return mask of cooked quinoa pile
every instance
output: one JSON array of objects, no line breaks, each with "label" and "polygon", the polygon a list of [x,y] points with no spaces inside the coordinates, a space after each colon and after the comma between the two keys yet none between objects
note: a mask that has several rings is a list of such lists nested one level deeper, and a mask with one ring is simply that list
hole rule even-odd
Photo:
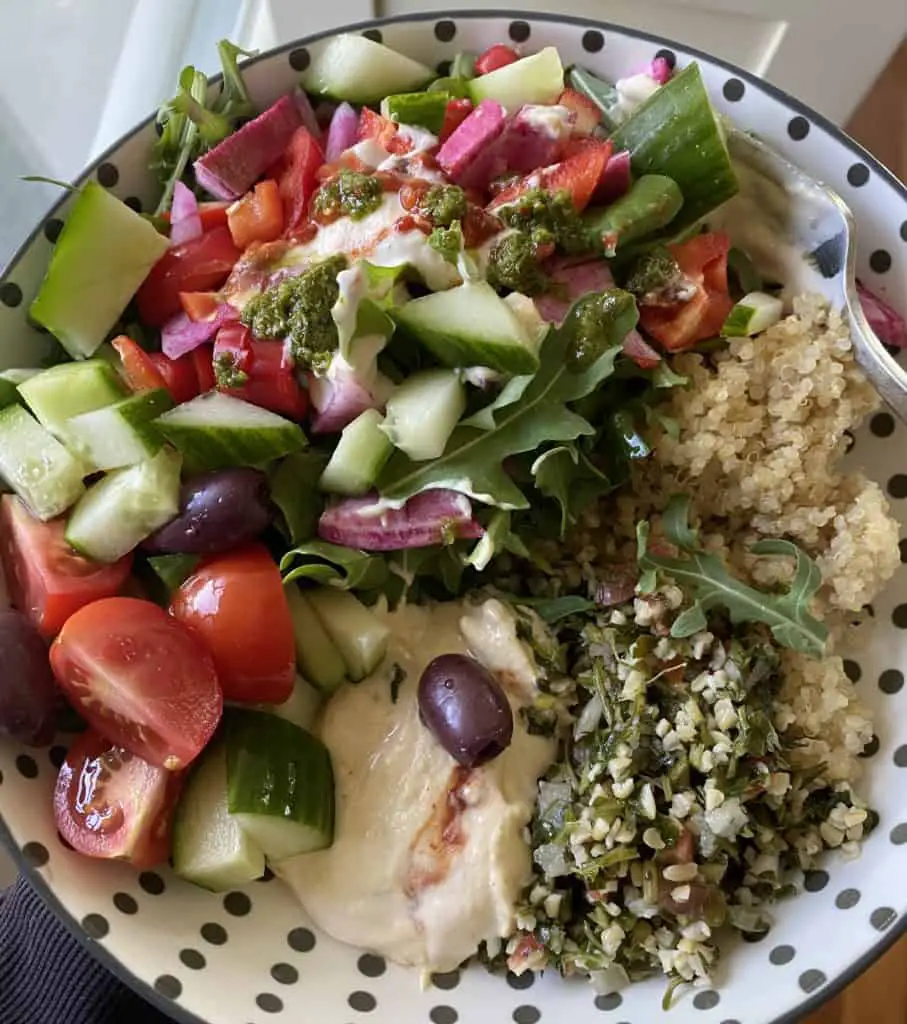
[{"label": "cooked quinoa pile", "polygon": [[[562,755],[542,782],[532,832],[536,876],[516,917],[518,930],[498,956],[514,971],[548,968],[589,975],[602,992],[661,971],[675,984],[711,981],[718,961],[717,935],[723,927],[758,935],[771,926],[771,903],[802,888],[805,874],[830,847],[852,858],[877,819],[856,792],[861,752],[873,736],[872,724],[835,654],[847,624],[875,596],[898,565],[898,530],[878,485],[840,467],[848,432],[876,407],[879,399],[856,365],[847,327],[816,298],[802,298],[790,317],[756,338],[735,340],[718,353],[678,355],[671,367],[690,384],[665,390],[652,457],[638,464],[631,485],[593,509],[563,547],[538,545],[537,553],[556,565],[560,576],[504,573],[498,584],[537,598],[579,594],[596,606],[559,620],[546,635],[533,613],[524,608],[525,632],[544,671],[544,690],[535,725],[559,717],[565,738]],[[752,543],[769,538],[791,539],[819,567],[810,612],[830,634],[824,658],[782,647],[763,624],[733,622],[718,609],[691,636],[672,636],[672,625],[690,604],[690,596],[665,575],[650,593],[627,586],[627,573],[636,571],[636,523],[649,521],[652,544],[670,545],[661,516],[671,495],[686,493],[702,550],[721,556],[734,576],[765,593],[783,594],[794,576],[794,557],[753,555]]]}]

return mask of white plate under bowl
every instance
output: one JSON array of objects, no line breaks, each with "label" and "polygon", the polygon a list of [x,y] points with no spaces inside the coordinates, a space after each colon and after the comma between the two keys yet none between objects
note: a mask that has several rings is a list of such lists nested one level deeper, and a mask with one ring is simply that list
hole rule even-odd
[{"label": "white plate under bowl", "polygon": [[[807,893],[778,907],[773,931],[759,943],[732,947],[715,989],[688,990],[666,1015],[660,1007],[665,982],[658,978],[597,1000],[589,987],[550,976],[502,979],[477,968],[436,978],[435,986],[422,992],[416,974],[333,941],[313,928],[286,889],[277,881],[254,883],[243,891],[217,897],[179,881],[167,870],[138,874],[125,865],[88,861],[63,847],[54,829],[50,795],[66,736],[47,752],[0,742],[0,834],[30,877],[76,934],[119,976],[179,1021],[195,1024],[259,1024],[306,1021],[315,1024],[530,1024],[568,1020],[575,1024],[668,1024],[777,1024],[798,1019],[880,955],[907,922],[907,570],[904,566],[874,607],[878,627],[871,647],[848,666],[862,696],[876,713],[878,737],[866,762],[865,790],[882,818],[859,860],[845,863],[833,857],[808,879]],[[564,17],[537,14],[467,12],[397,18],[352,27],[431,65],[509,38],[528,50],[555,44],[566,63],[578,62],[611,79],[634,71],[665,48],[682,64],[697,59],[719,109],[835,189],[853,207],[859,227],[859,274],[866,284],[907,313],[907,191],[885,169],[822,117],[750,75],[709,56],[630,30]],[[45,339],[27,324],[26,311],[48,261],[66,201],[36,228],[0,281],[0,368],[39,360]],[[907,428],[882,412],[857,436],[853,457],[888,489],[896,515],[907,523]],[[146,167],[155,131],[147,121],[105,154],[86,174],[136,203],[152,203],[156,187]],[[252,61],[244,71],[254,100],[262,107],[297,84],[299,72],[330,36],[325,34],[292,44]]]}]

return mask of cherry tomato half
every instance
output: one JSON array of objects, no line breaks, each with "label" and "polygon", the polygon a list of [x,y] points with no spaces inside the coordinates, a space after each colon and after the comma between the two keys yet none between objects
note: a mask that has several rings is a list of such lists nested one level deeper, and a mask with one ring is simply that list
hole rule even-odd
[{"label": "cherry tomato half", "polygon": [[45,522],[34,519],[17,497],[6,495],[0,499],[0,558],[12,605],[28,617],[46,639],[52,639],[72,614],[93,601],[114,596],[123,588],[132,567],[132,554],[110,565],[91,561],[76,553],[65,541],[65,521],[61,519]]},{"label": "cherry tomato half", "polygon": [[51,667],[60,686],[78,712],[103,735],[155,765],[175,771],[184,768],[200,753],[215,731],[222,715],[222,697],[213,660],[195,636],[155,604],[134,598],[118,597],[99,601],[81,609],[67,621],[50,650]]},{"label": "cherry tomato half", "polygon": [[88,730],[77,738],[61,766],[54,793],[55,824],[63,838],[79,853],[96,858],[128,860],[139,869],[150,868],[168,859],[170,852],[170,838],[173,813],[182,785],[182,775],[151,764],[125,749],[114,745],[94,731]]},{"label": "cherry tomato half", "polygon": [[292,692],[295,672],[295,651],[292,621],[278,568],[265,547],[259,544],[251,544],[204,562],[172,596],[170,613],[199,637],[213,656],[226,700],[282,704]]},{"label": "cherry tomato half", "polygon": [[519,60],[519,55],[510,47],[503,44],[497,44],[490,47],[479,56],[475,63],[475,74],[479,76],[498,70]]}]

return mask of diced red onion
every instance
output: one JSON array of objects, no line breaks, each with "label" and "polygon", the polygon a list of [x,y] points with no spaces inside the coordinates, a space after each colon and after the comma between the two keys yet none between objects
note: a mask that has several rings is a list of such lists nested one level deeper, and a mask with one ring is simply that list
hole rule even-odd
[{"label": "diced red onion", "polygon": [[192,240],[201,236],[203,232],[202,223],[197,200],[193,192],[182,181],[175,181],[171,210],[171,220],[170,243],[172,247]]},{"label": "diced red onion", "polygon": [[334,371],[330,376],[317,377],[309,374],[309,391],[312,404],[316,412],[312,425],[312,431],[316,434],[325,434],[339,432],[365,410],[381,406],[374,396],[358,379],[352,367],[347,370]]},{"label": "diced red onion", "polygon": [[161,329],[161,348],[164,355],[173,360],[177,359],[211,340],[224,323],[238,319],[240,313],[227,303],[220,305],[212,318],[193,322],[183,310],[170,319]]},{"label": "diced red onion", "polygon": [[326,509],[319,520],[318,533],[321,538],[330,542],[369,551],[389,551],[430,546],[450,542],[451,538],[462,539],[476,539],[483,535],[483,527],[473,518],[471,501],[464,495],[449,489],[433,489],[414,496],[402,508],[376,512],[377,496],[342,500]]},{"label": "diced red onion", "polygon": [[582,295],[593,292],[602,292],[614,286],[614,280],[608,265],[602,260],[580,260],[560,259],[551,261],[546,266],[552,282],[555,286],[551,293],[538,296],[534,301],[539,314],[544,320],[560,325],[573,303]]},{"label": "diced red onion", "polygon": [[293,97],[302,123],[320,143],[322,139],[322,130],[308,95],[302,88],[297,86],[293,93]]},{"label": "diced red onion", "polygon": [[907,325],[904,318],[886,302],[863,286],[858,283],[857,288],[864,314],[872,329],[884,344],[898,348],[907,348]]},{"label": "diced red onion", "polygon": [[626,336],[623,343],[623,352],[639,366],[643,369],[654,369],[661,361],[661,354],[649,344],[636,329],[632,329]]},{"label": "diced red onion", "polygon": [[648,72],[649,76],[655,80],[660,85],[664,85],[671,79],[673,72],[671,65],[665,57],[657,56],[651,62]]},{"label": "diced red onion", "polygon": [[337,107],[331,119],[328,131],[325,154],[326,161],[330,163],[338,159],[340,155],[356,143],[358,132],[359,118],[357,112],[350,104],[343,102]]}]

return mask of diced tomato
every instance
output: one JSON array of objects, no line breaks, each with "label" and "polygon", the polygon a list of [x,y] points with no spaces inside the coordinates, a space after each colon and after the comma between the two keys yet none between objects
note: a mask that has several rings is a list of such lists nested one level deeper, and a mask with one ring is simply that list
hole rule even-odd
[{"label": "diced tomato", "polygon": [[89,730],[78,737],[61,765],[54,793],[55,823],[62,837],[79,853],[95,858],[127,860],[140,870],[168,861],[173,814],[183,782],[183,775],[152,764],[123,748],[112,744],[99,733]]},{"label": "diced tomato", "polygon": [[[199,214],[203,231],[208,231],[227,224],[227,209],[231,203],[225,201],[206,201],[198,204]],[[163,215],[164,219],[169,222],[170,218],[170,211],[166,211]]]},{"label": "diced tomato", "polygon": [[180,293],[214,289],[223,284],[240,255],[226,226],[219,226],[190,241],[171,247],[152,268],[136,295],[139,312],[145,323],[160,327],[181,309]]},{"label": "diced tomato", "polygon": [[196,292],[181,292],[179,297],[183,310],[190,319],[197,321],[208,319],[214,316],[222,301],[217,292],[209,291],[198,291]]},{"label": "diced tomato", "polygon": [[100,734],[153,764],[176,772],[191,763],[212,737],[221,718],[223,699],[212,657],[189,629],[151,602],[129,597],[113,597],[85,606],[69,618],[50,649],[50,662],[58,683],[75,708]]},{"label": "diced tomato", "polygon": [[413,147],[412,141],[404,136],[399,136],[399,124],[364,106],[360,114],[359,133],[359,140],[371,139],[375,141],[390,153],[400,155],[410,151]]},{"label": "diced tomato", "polygon": [[317,186],[317,171],[324,161],[323,149],[313,135],[304,127],[300,127],[294,132],[283,158],[283,166],[278,178],[278,189],[283,204],[284,222],[286,231],[291,232],[297,229],[306,221],[309,201]]},{"label": "diced tomato", "polygon": [[472,111],[474,104],[467,98],[452,98],[447,104],[439,140],[442,143],[447,140]]},{"label": "diced tomato", "polygon": [[501,230],[503,226],[501,221],[482,207],[470,202],[467,207],[467,212],[462,224],[464,243],[467,248],[477,248]]},{"label": "diced tomato", "polygon": [[228,226],[235,244],[242,249],[254,242],[267,242],[276,240],[284,231],[284,213],[282,199],[277,182],[270,178],[257,183],[252,190],[230,207],[228,211]]},{"label": "diced tomato", "polygon": [[237,701],[283,703],[292,692],[295,674],[295,650],[292,620],[278,567],[263,545],[255,543],[203,562],[173,595],[170,610],[173,616],[196,634],[212,654],[226,699]]},{"label": "diced tomato", "polygon": [[590,135],[601,122],[601,112],[598,107],[590,98],[579,92],[570,88],[565,88],[557,101],[558,105],[567,107],[575,117],[573,128],[574,134],[583,136]]},{"label": "diced tomato", "polygon": [[0,559],[11,603],[29,619],[46,639],[52,639],[72,614],[91,602],[116,595],[124,587],[132,566],[131,554],[112,564],[97,563],[77,554],[65,541],[65,519],[42,522],[34,519],[17,496],[5,495],[0,500]]},{"label": "diced tomato", "polygon": [[198,392],[202,394],[214,389],[216,384],[213,363],[213,344],[204,344],[193,350],[190,356],[192,360],[198,385]]},{"label": "diced tomato", "polygon": [[501,44],[497,44],[490,47],[479,56],[475,63],[475,72],[477,76],[484,75],[516,62],[520,57],[511,47]]},{"label": "diced tomato", "polygon": [[727,269],[727,257],[730,246],[730,238],[722,233],[709,233],[696,236],[684,243],[668,246],[685,276],[698,287],[694,296],[687,301],[670,306],[641,306],[640,311],[640,324],[651,337],[669,351],[676,352],[690,347],[698,342],[717,336],[734,304],[728,292]]},{"label": "diced tomato", "polygon": [[590,201],[612,151],[611,141],[582,140],[582,144],[569,156],[558,163],[533,172],[499,193],[488,206],[491,211],[502,205],[513,202],[526,191],[537,187],[552,193],[568,191],[577,212],[582,212]]},{"label": "diced tomato", "polygon": [[237,322],[222,327],[218,332],[214,348],[215,368],[225,362],[228,368],[246,375],[245,381],[237,387],[217,386],[226,393],[298,421],[304,418],[308,405],[307,395],[297,379],[294,368],[284,357],[284,351],[282,342],[255,339],[250,330]]},{"label": "diced tomato", "polygon": [[128,385],[135,393],[161,388],[167,388],[167,382],[149,354],[134,341],[123,334],[113,340],[112,345],[121,358],[121,369]]},{"label": "diced tomato", "polygon": [[158,371],[162,376],[174,402],[178,404],[189,401],[199,394],[198,379],[190,353],[174,360],[161,353],[151,353],[149,357]]}]

